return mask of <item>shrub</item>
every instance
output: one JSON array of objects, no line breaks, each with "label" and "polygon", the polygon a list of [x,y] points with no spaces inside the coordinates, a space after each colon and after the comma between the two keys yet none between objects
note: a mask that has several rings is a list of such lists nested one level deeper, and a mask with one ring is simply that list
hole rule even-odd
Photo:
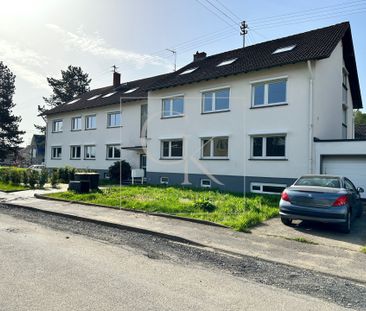
[{"label": "shrub", "polygon": [[217,207],[208,200],[204,199],[198,199],[198,200],[194,202],[194,207],[201,210],[208,212],[213,212],[216,208]]},{"label": "shrub", "polygon": [[10,170],[10,182],[15,185],[19,185],[21,182],[22,177],[21,172],[20,170],[14,168]]},{"label": "shrub", "polygon": [[22,173],[22,181],[25,187],[26,186],[29,184],[29,170],[23,170]]},{"label": "shrub", "polygon": [[39,188],[44,188],[44,185],[47,183],[48,179],[48,171],[45,169],[43,169],[40,174],[39,179]]},{"label": "shrub", "polygon": [[124,160],[122,161],[118,161],[109,167],[109,175],[111,180],[115,181],[119,181],[120,179],[120,170],[122,174],[122,181],[128,180],[131,176],[131,167],[129,163]]},{"label": "shrub", "polygon": [[9,183],[10,181],[10,169],[6,168],[5,168],[1,170],[1,181],[5,183]]},{"label": "shrub", "polygon": [[67,166],[63,168],[59,168],[58,171],[59,177],[59,181],[63,183],[68,183],[71,181],[69,180],[74,180],[75,168],[68,166]]},{"label": "shrub", "polygon": [[36,184],[40,183],[39,182],[39,175],[38,171],[34,170],[30,170],[29,175],[29,184],[32,189],[34,189]]},{"label": "shrub", "polygon": [[59,182],[59,174],[58,170],[54,169],[53,168],[50,179],[51,185],[53,188],[57,188],[56,187]]}]

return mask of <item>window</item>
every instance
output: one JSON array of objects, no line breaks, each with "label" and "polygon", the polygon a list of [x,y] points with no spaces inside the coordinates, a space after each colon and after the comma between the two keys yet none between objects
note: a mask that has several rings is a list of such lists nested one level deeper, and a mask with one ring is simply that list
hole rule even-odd
[{"label": "window", "polygon": [[268,105],[274,105],[283,104],[287,103],[287,79],[282,79],[278,80],[267,82],[256,83],[252,85],[252,107],[256,107]]},{"label": "window", "polygon": [[52,124],[52,132],[62,132],[63,128],[63,120],[54,120]]},{"label": "window", "polygon": [[96,115],[90,115],[85,117],[85,129],[88,130],[92,129],[96,129]]},{"label": "window", "polygon": [[160,177],[160,184],[165,184],[166,186],[169,182],[169,178],[167,177]]},{"label": "window", "polygon": [[81,157],[81,146],[79,145],[77,146],[71,146],[70,149],[70,158],[73,159],[80,159]]},{"label": "window", "polygon": [[222,89],[213,91],[202,92],[202,112],[205,113],[216,112],[221,111],[225,111],[229,110],[229,105],[230,89],[228,88],[224,88],[226,89]]},{"label": "window", "polygon": [[58,146],[56,147],[52,147],[51,150],[51,159],[61,159],[62,153],[62,147]]},{"label": "window", "polygon": [[348,125],[347,120],[348,115],[347,112],[347,107],[342,107],[342,139],[347,139],[347,129]]},{"label": "window", "polygon": [[234,59],[228,59],[230,60],[223,61],[216,66],[218,67],[223,66],[231,64],[237,60],[237,58],[232,58]]},{"label": "window", "polygon": [[252,150],[251,154],[252,158],[276,158],[285,157],[285,153],[286,135],[272,135],[270,136],[252,136]]},{"label": "window", "polygon": [[96,157],[96,149],[95,145],[86,145],[88,146],[84,146],[84,159],[95,159]]},{"label": "window", "polygon": [[289,45],[291,46],[280,47],[282,48],[278,48],[271,54],[275,54],[285,52],[291,51],[297,46],[295,45]]},{"label": "window", "polygon": [[117,127],[121,126],[121,112],[117,111],[119,112],[112,112],[107,114],[107,127]]},{"label": "window", "polygon": [[107,159],[119,159],[121,156],[121,151],[119,143],[118,145],[107,145]]},{"label": "window", "polygon": [[254,193],[258,193],[275,194],[281,194],[283,190],[288,186],[284,184],[280,184],[260,183],[251,183],[250,187],[250,191]]},{"label": "window", "polygon": [[81,130],[81,117],[73,117],[71,120],[71,129],[72,131],[76,131]]},{"label": "window", "polygon": [[213,137],[209,138],[204,138],[201,140],[202,146],[202,158],[227,158],[228,156],[228,137]]},{"label": "window", "polygon": [[166,140],[161,142],[161,158],[182,158],[183,152],[183,140]]},{"label": "window", "polygon": [[201,183],[200,181],[201,187],[206,188],[211,188],[211,180],[207,179],[201,179]]},{"label": "window", "polygon": [[140,137],[147,137],[147,126],[148,112],[148,108],[147,104],[143,104],[142,106],[141,104],[140,117]]},{"label": "window", "polygon": [[184,111],[184,97],[182,96],[179,96],[175,97],[162,99],[162,117],[165,118],[173,117],[182,116]]},{"label": "window", "polygon": [[182,75],[192,73],[194,71],[198,69],[198,67],[193,68],[189,69],[188,69],[184,71],[181,73],[179,74]]}]

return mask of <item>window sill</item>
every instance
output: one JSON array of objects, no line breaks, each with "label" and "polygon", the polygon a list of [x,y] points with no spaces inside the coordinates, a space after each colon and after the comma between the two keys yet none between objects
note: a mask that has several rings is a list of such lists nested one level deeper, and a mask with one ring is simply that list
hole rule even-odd
[{"label": "window sill", "polygon": [[81,160],[81,158],[70,158],[70,160]]},{"label": "window sill", "polygon": [[220,113],[229,112],[232,110],[228,109],[224,109],[226,110],[220,110],[205,112],[201,112],[201,115],[213,114]]},{"label": "window sill", "polygon": [[62,133],[64,131],[52,131],[52,133]]},{"label": "window sill", "polygon": [[183,159],[183,157],[179,157],[169,158],[161,158],[163,157],[159,158],[159,160],[166,160],[171,161],[174,160],[172,161],[176,160],[174,161],[181,160]]},{"label": "window sill", "polygon": [[250,158],[247,160],[252,161],[288,161],[288,158],[275,158],[271,157],[273,158]]},{"label": "window sill", "polygon": [[119,126],[108,126],[106,127],[107,129],[120,128],[123,126],[121,125]]},{"label": "window sill", "polygon": [[120,158],[105,158],[105,160],[110,161],[119,161],[122,159]]},{"label": "window sill", "polygon": [[198,159],[201,160],[216,161],[214,160],[222,161],[226,161],[230,160],[229,158],[225,157],[220,158],[216,157],[217,158],[212,157],[212,158],[211,158],[202,157]]},{"label": "window sill", "polygon": [[74,132],[79,132],[83,130],[81,129],[72,129],[69,131]]},{"label": "window sill", "polygon": [[94,158],[84,158],[84,160],[97,160]]},{"label": "window sill", "polygon": [[266,104],[258,106],[251,106],[250,109],[257,109],[266,108],[275,107],[284,106],[288,106],[288,105],[287,101],[286,103],[272,104]]},{"label": "window sill", "polygon": [[62,160],[62,158],[51,158],[51,160]]},{"label": "window sill", "polygon": [[184,114],[180,115],[172,116],[162,116],[161,119],[171,119],[180,118],[184,117]]},{"label": "window sill", "polygon": [[85,131],[94,130],[96,130],[96,128],[85,128]]}]

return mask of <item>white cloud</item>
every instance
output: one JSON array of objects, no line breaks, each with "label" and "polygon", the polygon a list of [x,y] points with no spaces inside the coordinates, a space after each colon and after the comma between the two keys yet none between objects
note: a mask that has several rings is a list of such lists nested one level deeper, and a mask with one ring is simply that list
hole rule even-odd
[{"label": "white cloud", "polygon": [[133,62],[139,69],[145,65],[153,65],[168,66],[167,62],[163,59],[159,57],[146,54],[141,54],[124,50],[114,48],[108,45],[102,37],[97,32],[93,35],[89,35],[85,33],[82,27],[79,27],[76,32],[70,32],[63,29],[59,26],[54,24],[47,24],[46,26],[51,30],[61,35],[66,46],[79,49],[90,54],[116,60],[122,62]]},{"label": "white cloud", "polygon": [[42,66],[47,65],[47,60],[43,57],[33,50],[26,48],[22,47],[18,44],[14,44],[9,42],[5,40],[0,40],[0,59],[15,73],[17,77],[30,82],[34,86],[38,88],[48,88],[46,77],[42,73]]}]

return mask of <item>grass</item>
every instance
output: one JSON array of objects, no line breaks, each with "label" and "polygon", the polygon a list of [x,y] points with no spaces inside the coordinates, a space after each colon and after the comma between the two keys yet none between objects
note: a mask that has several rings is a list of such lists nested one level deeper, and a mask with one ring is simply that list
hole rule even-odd
[{"label": "grass", "polygon": [[[91,203],[117,207],[121,206],[125,208],[150,212],[159,212],[186,217],[205,220],[228,226],[240,231],[246,231],[250,228],[268,219],[278,215],[278,196],[248,194],[244,199],[243,195],[198,189],[194,189],[174,187],[144,186],[134,186],[123,187],[113,186],[96,192],[85,194],[77,194],[73,192],[52,193],[47,195],[49,197],[58,198],[66,200]],[[208,211],[204,210],[205,206],[209,210],[213,207],[213,211]]]},{"label": "grass", "polygon": [[0,191],[7,192],[18,191],[27,190],[30,188],[22,185],[16,185],[12,184],[4,183],[0,181]]},{"label": "grass", "polygon": [[366,254],[366,246],[365,246],[361,248],[361,252],[365,254]]},{"label": "grass", "polygon": [[318,245],[318,243],[312,241],[302,237],[290,238],[286,237],[285,239],[287,240],[291,240],[296,241],[302,243],[316,245]]}]

